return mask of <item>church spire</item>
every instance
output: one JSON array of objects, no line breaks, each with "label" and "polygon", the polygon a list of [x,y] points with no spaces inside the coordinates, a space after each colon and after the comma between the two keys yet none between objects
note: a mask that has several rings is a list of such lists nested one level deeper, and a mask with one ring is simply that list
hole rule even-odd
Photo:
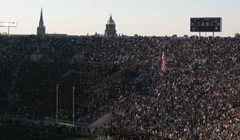
[{"label": "church spire", "polygon": [[41,7],[41,12],[40,16],[39,27],[45,26],[44,25],[43,16],[42,12],[42,8]]},{"label": "church spire", "polygon": [[44,35],[45,33],[45,28],[43,19],[43,15],[42,8],[41,9],[40,17],[39,24],[39,25],[37,29],[37,35]]}]

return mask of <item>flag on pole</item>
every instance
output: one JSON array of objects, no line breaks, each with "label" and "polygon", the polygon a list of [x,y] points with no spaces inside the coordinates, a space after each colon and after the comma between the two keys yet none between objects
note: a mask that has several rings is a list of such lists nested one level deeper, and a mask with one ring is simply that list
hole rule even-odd
[{"label": "flag on pole", "polygon": [[165,72],[166,70],[166,57],[165,52],[162,52],[162,72]]}]

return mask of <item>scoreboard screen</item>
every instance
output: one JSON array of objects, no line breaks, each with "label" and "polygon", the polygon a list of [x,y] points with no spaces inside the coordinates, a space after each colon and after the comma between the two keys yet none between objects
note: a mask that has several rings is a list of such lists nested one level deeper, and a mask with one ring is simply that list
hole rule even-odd
[{"label": "scoreboard screen", "polygon": [[222,28],[222,18],[216,17],[212,18],[191,18],[190,21],[190,31],[193,32],[221,32]]},{"label": "scoreboard screen", "polygon": [[17,23],[15,22],[0,22],[0,27],[17,27]]}]

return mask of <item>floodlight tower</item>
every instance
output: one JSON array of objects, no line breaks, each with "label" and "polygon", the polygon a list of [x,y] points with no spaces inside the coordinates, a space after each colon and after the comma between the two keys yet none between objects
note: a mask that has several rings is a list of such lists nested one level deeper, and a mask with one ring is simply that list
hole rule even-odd
[{"label": "floodlight tower", "polygon": [[8,36],[10,33],[10,27],[17,27],[17,22],[0,22],[0,27],[7,27],[8,29]]}]

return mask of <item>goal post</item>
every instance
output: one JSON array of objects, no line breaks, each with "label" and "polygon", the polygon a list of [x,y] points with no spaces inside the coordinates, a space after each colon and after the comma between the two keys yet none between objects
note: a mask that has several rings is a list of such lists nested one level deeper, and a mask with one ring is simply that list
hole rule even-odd
[{"label": "goal post", "polygon": [[72,123],[66,123],[67,121],[66,122],[60,121],[59,120],[59,87],[57,83],[56,88],[56,124],[61,125],[69,126],[74,127],[75,125],[75,88],[73,85],[72,90],[72,116],[71,114],[72,118]]}]

